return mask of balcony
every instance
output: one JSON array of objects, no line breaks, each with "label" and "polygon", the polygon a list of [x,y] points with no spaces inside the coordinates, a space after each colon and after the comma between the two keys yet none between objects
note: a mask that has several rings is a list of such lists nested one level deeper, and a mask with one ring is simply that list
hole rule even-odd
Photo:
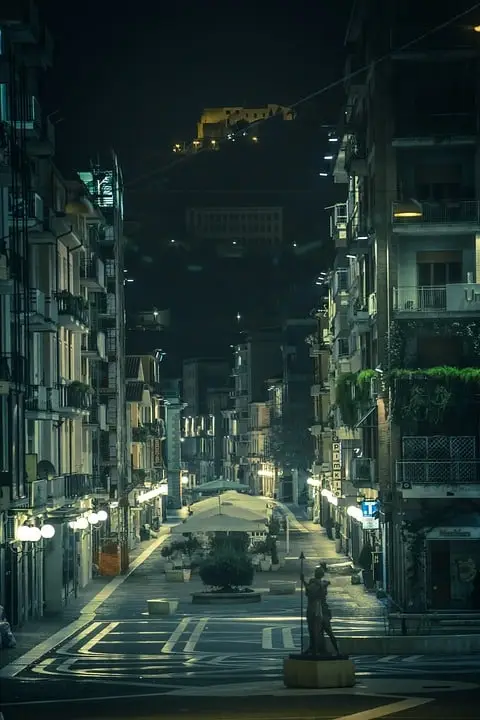
[{"label": "balcony", "polygon": [[105,279],[105,267],[103,261],[97,257],[92,259],[86,259],[80,266],[80,285],[92,292],[106,292]]},{"label": "balcony", "polygon": [[108,294],[99,296],[97,301],[99,317],[106,319],[111,319],[115,320],[117,311],[116,296],[111,293],[106,293]]},{"label": "balcony", "polygon": [[414,461],[406,460],[396,461],[396,480],[398,488],[405,498],[420,498],[424,497],[437,498],[469,498],[478,497],[480,480],[480,460],[475,459],[463,460],[420,460]]},{"label": "balcony", "polygon": [[367,175],[367,162],[365,149],[359,141],[354,135],[351,135],[347,141],[345,148],[345,169],[349,175],[363,176]]},{"label": "balcony", "polygon": [[69,384],[63,384],[58,386],[59,400],[59,412],[62,417],[73,417],[88,413],[92,405],[92,388],[82,383],[76,381]]},{"label": "balcony", "polygon": [[13,117],[11,118],[11,122],[14,127],[20,131],[24,131],[27,139],[37,138],[41,135],[42,129],[42,116],[40,104],[38,100],[35,96],[30,96],[28,99],[25,117],[20,119]]},{"label": "balcony", "polygon": [[46,507],[47,503],[47,496],[48,492],[47,487],[47,479],[38,479],[27,484],[28,492],[28,505],[30,509],[38,510]]},{"label": "balcony", "polygon": [[0,353],[0,382],[16,385],[26,385],[28,382],[28,372],[27,359],[19,354]]},{"label": "balcony", "polygon": [[427,316],[434,316],[440,313],[450,313],[457,316],[467,316],[480,313],[480,284],[472,283],[460,283],[440,286],[416,286],[393,288],[393,311],[399,317],[419,316],[423,314]]},{"label": "balcony", "polygon": [[84,423],[88,425],[98,427],[100,430],[104,431],[108,430],[107,417],[107,406],[104,404],[100,404],[96,403],[91,406],[89,413],[89,415],[84,417]]},{"label": "balcony", "polygon": [[480,232],[480,202],[476,200],[453,200],[451,201],[414,203],[410,202],[393,202],[392,207],[392,228],[395,233],[407,235],[433,235],[433,236],[454,234],[454,235]]},{"label": "balcony", "polygon": [[92,361],[107,361],[106,346],[106,340],[104,332],[94,332],[83,336],[81,349],[82,355]]},{"label": "balcony", "polygon": [[67,500],[73,500],[82,498],[93,493],[94,485],[92,476],[85,474],[64,475],[65,487],[65,496]]},{"label": "balcony", "polygon": [[148,427],[142,426],[132,427],[132,442],[139,443],[146,443],[149,439],[151,435],[150,434]]},{"label": "balcony", "polygon": [[38,420],[44,420],[53,419],[53,415],[58,415],[59,408],[58,397],[58,391],[54,388],[50,388],[39,385],[29,385],[27,389],[27,393],[25,401],[25,410],[27,419]]},{"label": "balcony", "polygon": [[345,203],[336,204],[333,209],[333,213],[330,218],[330,234],[336,248],[343,248],[347,246],[347,235],[346,231],[347,225],[347,207]]},{"label": "balcony", "polygon": [[65,476],[56,476],[58,477],[51,478],[47,480],[47,505],[50,509],[54,509],[61,507],[65,504]]},{"label": "balcony", "polygon": [[67,291],[62,291],[57,295],[58,307],[58,315],[60,324],[65,328],[73,332],[86,332],[89,325],[89,316],[88,305],[83,296],[76,296]]},{"label": "balcony", "polygon": [[360,333],[368,332],[370,328],[370,317],[368,305],[361,302],[357,299],[349,304],[348,313],[348,321],[351,326],[355,326]]},{"label": "balcony", "polygon": [[8,217],[10,226],[20,225],[25,221],[28,228],[32,229],[42,225],[45,220],[43,199],[36,192],[28,192],[25,197],[16,193],[10,192],[8,206]]},{"label": "balcony", "polygon": [[428,114],[420,115],[416,112],[403,114],[400,112],[396,114],[393,145],[399,147],[429,146],[437,144],[440,137],[442,145],[450,144],[465,145],[469,143],[475,144],[477,133],[477,119],[475,111],[469,112],[461,112],[457,111],[443,112],[432,112]]},{"label": "balcony", "polygon": [[21,321],[24,321],[28,316],[28,325],[31,332],[52,332],[56,330],[56,326],[58,319],[58,315],[56,299],[50,296],[46,296],[41,290],[35,288],[31,288],[28,293],[28,307],[24,313],[24,295],[20,296],[19,301],[20,306],[19,308]]}]

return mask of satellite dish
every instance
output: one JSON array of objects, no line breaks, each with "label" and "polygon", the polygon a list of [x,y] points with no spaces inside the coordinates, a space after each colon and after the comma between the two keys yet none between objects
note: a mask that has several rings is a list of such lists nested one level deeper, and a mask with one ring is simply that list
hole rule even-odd
[{"label": "satellite dish", "polygon": [[56,470],[54,466],[51,462],[46,460],[41,460],[37,465],[37,479],[50,479],[56,476]]}]

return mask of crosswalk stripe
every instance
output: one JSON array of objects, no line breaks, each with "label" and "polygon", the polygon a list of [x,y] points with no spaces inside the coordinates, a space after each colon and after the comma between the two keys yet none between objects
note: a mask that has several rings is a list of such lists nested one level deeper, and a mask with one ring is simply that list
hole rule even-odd
[{"label": "crosswalk stripe", "polygon": [[204,630],[208,622],[208,618],[203,618],[198,621],[189,639],[185,645],[184,652],[193,652],[196,646],[199,641]]},{"label": "crosswalk stripe", "polygon": [[171,653],[182,635],[185,631],[190,622],[190,618],[187,617],[182,619],[162,649],[161,653]]},{"label": "crosswalk stripe", "polygon": [[418,655],[413,655],[403,658],[402,657],[402,662],[414,662],[422,658],[422,656],[417,654]]},{"label": "crosswalk stripe", "polygon": [[377,662],[388,662],[398,658],[398,655],[388,655],[379,659]]},{"label": "crosswalk stripe", "polygon": [[283,645],[285,649],[295,649],[295,643],[293,639],[292,629],[288,628],[282,628],[282,637]]},{"label": "crosswalk stripe", "polygon": [[272,649],[273,647],[273,629],[271,628],[264,628],[262,631],[262,648],[265,649]]}]

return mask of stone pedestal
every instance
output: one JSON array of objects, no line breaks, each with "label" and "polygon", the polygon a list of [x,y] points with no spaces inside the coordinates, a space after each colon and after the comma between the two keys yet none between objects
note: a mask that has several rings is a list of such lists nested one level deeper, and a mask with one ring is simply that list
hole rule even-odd
[{"label": "stone pedestal", "polygon": [[292,655],[284,660],[283,671],[284,685],[289,688],[316,689],[329,689],[351,687],[355,686],[355,664],[346,656],[324,656],[320,657],[301,655]]},{"label": "stone pedestal", "polygon": [[177,610],[178,606],[178,601],[165,599],[151,599],[147,601],[148,611],[149,615],[156,616],[165,616],[173,614]]}]

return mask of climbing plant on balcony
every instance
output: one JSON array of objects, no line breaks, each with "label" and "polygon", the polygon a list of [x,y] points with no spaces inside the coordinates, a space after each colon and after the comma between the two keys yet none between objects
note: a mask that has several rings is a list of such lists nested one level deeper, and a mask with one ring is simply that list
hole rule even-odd
[{"label": "climbing plant on balcony", "polygon": [[435,425],[441,422],[448,408],[454,405],[462,407],[471,402],[473,396],[480,392],[480,368],[459,368],[447,366],[441,366],[425,369],[413,370],[397,369],[392,371],[388,377],[392,393],[393,404],[392,409],[394,421],[399,424],[415,421],[428,422]]},{"label": "climbing plant on balcony", "polygon": [[339,409],[343,424],[349,428],[354,428],[364,412],[368,411],[371,404],[370,390],[371,384],[371,380],[378,375],[374,370],[367,369],[356,373],[344,373],[339,376],[336,386],[336,404]]},{"label": "climbing plant on balcony", "polygon": [[399,322],[394,320],[390,326],[388,341],[388,364],[391,369],[415,366],[415,346],[413,346],[413,352],[409,352],[409,341],[422,335],[429,337],[452,337],[461,338],[464,344],[464,354],[468,362],[474,364],[480,355],[480,321],[458,320],[453,322],[449,319],[429,319],[423,318]]}]

